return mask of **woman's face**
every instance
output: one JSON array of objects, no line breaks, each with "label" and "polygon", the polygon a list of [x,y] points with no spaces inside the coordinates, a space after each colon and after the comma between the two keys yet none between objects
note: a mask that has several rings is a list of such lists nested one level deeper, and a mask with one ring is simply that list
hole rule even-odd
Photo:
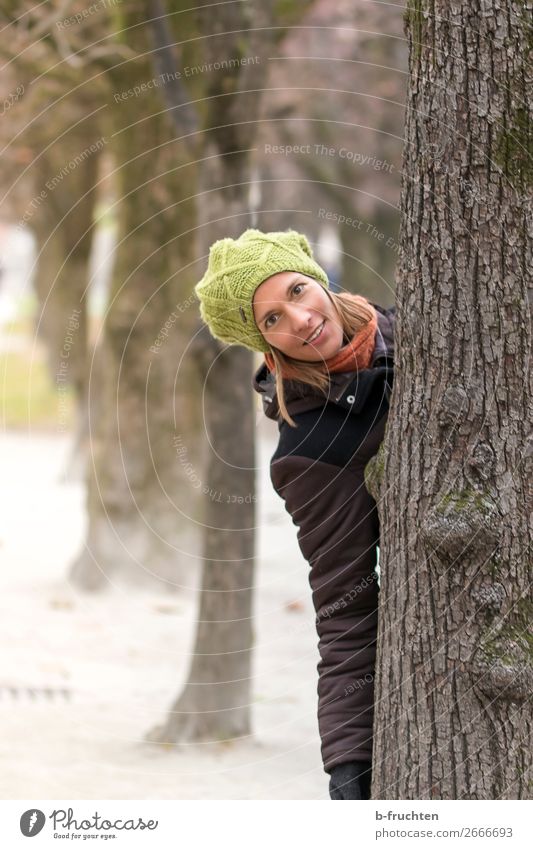
[{"label": "woman's face", "polygon": [[294,359],[312,362],[327,360],[338,352],[343,343],[343,330],[328,293],[320,283],[312,278],[295,271],[284,271],[273,275],[262,282],[255,292],[252,304],[255,320],[267,343]]}]

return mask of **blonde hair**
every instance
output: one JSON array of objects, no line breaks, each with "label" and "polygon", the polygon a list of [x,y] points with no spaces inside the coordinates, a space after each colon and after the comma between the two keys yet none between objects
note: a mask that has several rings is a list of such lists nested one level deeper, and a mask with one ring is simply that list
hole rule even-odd
[{"label": "blonde hair", "polygon": [[[324,361],[310,362],[305,362],[294,359],[284,354],[278,349],[271,345],[271,352],[275,366],[277,401],[281,417],[292,427],[297,426],[289,414],[285,402],[285,394],[284,379],[297,380],[311,385],[317,388],[327,396],[327,389],[329,382],[329,372]],[[344,335],[351,339],[372,320],[373,313],[361,298],[354,300],[353,295],[347,292],[336,293],[326,290],[340,321]]]}]

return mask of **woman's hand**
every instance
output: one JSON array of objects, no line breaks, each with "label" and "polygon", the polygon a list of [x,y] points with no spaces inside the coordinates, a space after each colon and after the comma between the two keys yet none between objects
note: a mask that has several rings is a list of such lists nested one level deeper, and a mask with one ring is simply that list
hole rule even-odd
[{"label": "woman's hand", "polygon": [[341,764],[331,770],[329,789],[331,800],[362,800],[370,798],[371,773],[371,762],[350,762]]}]

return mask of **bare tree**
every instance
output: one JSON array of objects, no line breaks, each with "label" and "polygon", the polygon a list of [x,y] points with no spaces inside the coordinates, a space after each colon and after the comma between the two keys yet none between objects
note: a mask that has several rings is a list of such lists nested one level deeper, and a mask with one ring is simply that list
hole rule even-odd
[{"label": "bare tree", "polygon": [[271,63],[268,87],[263,103],[257,162],[266,180],[262,188],[265,208],[273,208],[278,222],[284,208],[292,226],[300,226],[317,239],[328,213],[342,243],[342,287],[358,292],[386,306],[394,304],[394,274],[398,253],[400,167],[407,52],[402,31],[402,7],[362,0],[317,0],[280,45],[277,61]]},{"label": "bare tree", "polygon": [[200,431],[198,392],[199,373],[193,358],[183,356],[197,321],[191,293],[197,274],[196,218],[197,148],[182,88],[179,79],[168,76],[163,60],[172,52],[172,40],[161,48],[155,34],[161,22],[156,4],[143,1],[141,19],[138,8],[125,4],[110,7],[112,28],[107,40],[127,47],[127,59],[107,63],[104,71],[109,91],[107,106],[109,147],[114,159],[119,232],[109,304],[89,385],[91,463],[88,482],[88,530],[86,542],[71,570],[74,581],[83,588],[97,589],[118,578],[144,585],[161,584],[174,592],[185,584],[196,584],[201,541],[201,501],[197,490],[190,486],[175,448],[181,439],[187,446],[189,463],[197,469],[201,459],[201,441],[192,437]]},{"label": "bare tree", "polygon": [[[144,582],[162,581],[172,590],[183,581],[195,581],[200,550],[200,497],[188,484],[174,448],[176,432],[183,438],[199,430],[197,394],[198,370],[192,357],[181,357],[197,322],[191,291],[196,278],[195,216],[196,173],[194,141],[179,142],[191,133],[179,80],[165,76],[158,64],[160,52],[154,39],[159,13],[144,2],[141,20],[138,6],[112,3],[88,7],[82,0],[68,0],[53,7],[26,1],[19,7],[9,3],[6,24],[12,38],[2,47],[10,65],[27,78],[24,107],[12,146],[18,151],[25,144],[29,152],[27,169],[37,190],[50,184],[45,203],[31,221],[42,245],[37,284],[43,303],[43,326],[49,343],[51,367],[57,366],[70,311],[79,306],[78,327],[69,357],[68,376],[81,391],[87,385],[86,417],[89,451],[87,539],[70,572],[79,587],[95,589],[122,575]],[[96,141],[112,159],[118,198],[113,211],[121,226],[109,307],[93,358],[86,355],[86,293],[97,178],[97,156],[89,147]],[[189,462],[199,464],[198,440],[189,439]],[[165,88],[173,93],[172,110],[167,110],[161,92]]]},{"label": "bare tree", "polygon": [[531,322],[531,66],[528,62],[532,4],[517,1],[409,2],[405,25],[410,42],[410,66],[402,202],[401,260],[399,265],[396,375],[390,416],[382,451],[368,469],[368,484],[380,503],[382,580],[376,701],[373,797],[403,799],[523,799],[531,797],[532,738],[532,518],[533,512]]},{"label": "bare tree", "polygon": [[[167,744],[189,740],[220,740],[238,738],[251,732],[252,595],[254,579],[255,478],[254,469],[254,408],[252,396],[252,354],[244,349],[220,344],[203,327],[194,346],[205,373],[205,420],[209,445],[204,478],[206,492],[202,582],[194,650],[185,685],[164,723],[150,732],[147,739]],[[237,235],[252,224],[249,203],[252,151],[261,92],[265,77],[269,42],[274,34],[262,28],[269,20],[270,4],[248,3],[223,4],[215,7],[203,2],[198,4],[196,36],[201,33],[198,67],[217,67],[216,73],[193,78],[192,88],[203,104],[198,119],[201,124],[203,145],[198,198],[200,253],[205,264],[211,243],[218,238]]]},{"label": "bare tree", "polygon": [[5,170],[6,190],[2,198],[2,208],[18,228],[32,230],[37,240],[38,255],[35,285],[40,307],[36,330],[45,344],[50,375],[56,380],[71,316],[76,311],[76,343],[69,346],[68,367],[62,376],[76,391],[77,400],[82,403],[85,393],[85,370],[87,359],[87,310],[88,268],[100,154],[104,146],[98,114],[100,110],[99,100],[106,86],[96,79],[90,89],[78,90],[83,78],[77,61],[62,61],[57,41],[45,35],[48,27],[52,33],[60,32],[55,25],[62,16],[59,7],[51,13],[45,4],[13,3],[9,1],[2,5],[3,38],[0,42],[0,54],[3,64],[3,77],[11,88],[22,92],[2,125],[2,153]]}]

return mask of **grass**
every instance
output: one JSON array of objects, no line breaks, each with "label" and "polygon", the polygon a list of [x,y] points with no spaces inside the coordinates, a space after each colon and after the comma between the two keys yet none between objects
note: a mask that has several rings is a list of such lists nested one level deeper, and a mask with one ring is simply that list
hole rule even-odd
[{"label": "grass", "polygon": [[66,386],[63,392],[62,385],[56,385],[42,357],[31,358],[31,351],[9,351],[0,353],[0,390],[2,401],[2,429],[23,429],[68,430],[73,426],[74,414],[74,394],[71,388]]}]

